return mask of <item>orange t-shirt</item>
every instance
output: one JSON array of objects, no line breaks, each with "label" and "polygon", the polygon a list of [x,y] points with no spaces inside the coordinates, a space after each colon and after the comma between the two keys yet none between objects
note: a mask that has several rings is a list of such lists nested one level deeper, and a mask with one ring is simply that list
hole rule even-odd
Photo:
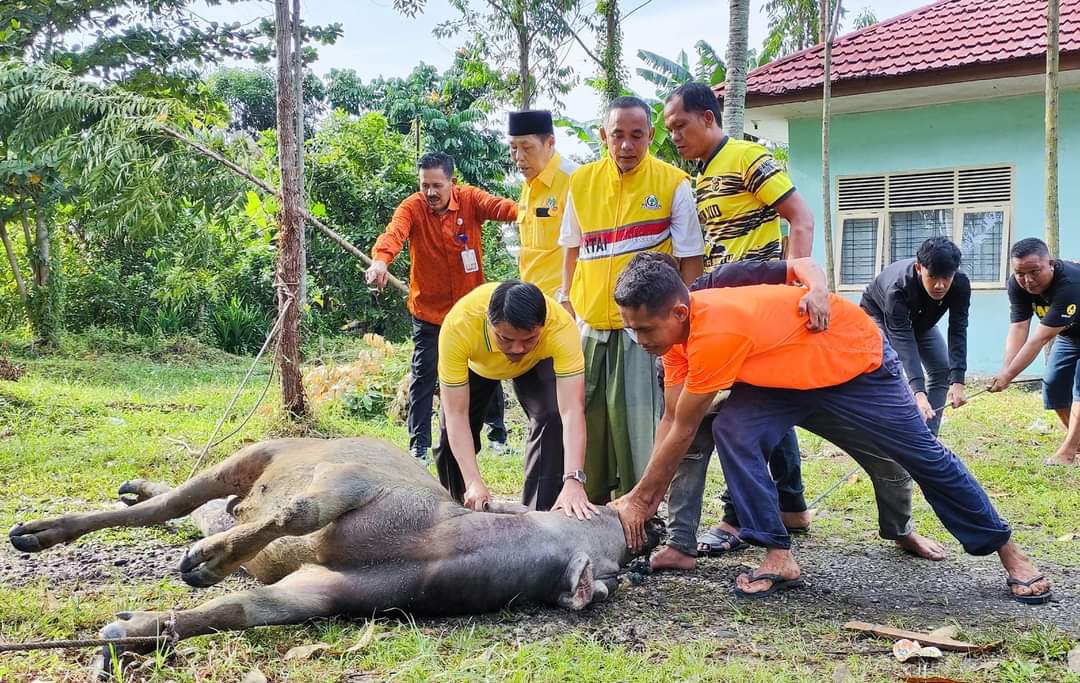
[{"label": "orange t-shirt", "polygon": [[798,302],[807,291],[801,287],[784,285],[759,285],[755,286],[699,290],[691,293],[690,328],[687,344],[675,345],[663,358],[667,387],[685,383],[685,389],[691,393],[704,394],[729,388],[737,382],[762,387],[806,390],[838,385],[878,368],[882,363],[883,343],[878,327],[857,305],[835,294],[830,294],[831,316],[828,329],[823,332],[810,332],[806,327],[807,318],[798,314]]}]

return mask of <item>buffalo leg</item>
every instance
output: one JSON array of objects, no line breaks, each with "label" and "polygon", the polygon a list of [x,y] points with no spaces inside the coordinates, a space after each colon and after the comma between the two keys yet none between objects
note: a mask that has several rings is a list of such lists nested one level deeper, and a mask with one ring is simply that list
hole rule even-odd
[{"label": "buffalo leg", "polygon": [[203,587],[215,584],[231,574],[273,541],[286,536],[302,536],[315,532],[338,519],[342,514],[361,507],[375,498],[380,490],[365,467],[349,464],[323,464],[316,465],[311,482],[307,488],[288,501],[283,508],[254,521],[236,525],[232,528],[199,541],[188,550],[180,565],[181,576],[189,585]]}]

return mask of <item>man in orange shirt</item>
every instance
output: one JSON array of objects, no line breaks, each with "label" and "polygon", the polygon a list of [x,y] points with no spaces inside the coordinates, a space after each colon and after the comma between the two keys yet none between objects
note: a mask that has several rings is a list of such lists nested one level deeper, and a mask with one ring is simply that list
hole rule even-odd
[{"label": "man in orange shirt", "polygon": [[[408,307],[412,317],[413,350],[407,421],[410,438],[410,453],[426,461],[431,442],[431,419],[433,396],[437,375],[439,330],[445,316],[456,302],[484,281],[481,236],[482,222],[489,220],[509,222],[517,218],[517,205],[514,200],[496,197],[476,187],[456,185],[453,179],[454,159],[444,153],[428,153],[419,160],[419,192],[409,196],[398,206],[385,232],[377,239],[372,253],[373,263],[366,273],[367,282],[382,290],[388,279],[388,267],[408,240],[411,265]],[[497,399],[492,404],[500,422],[502,401]]]},{"label": "man in orange shirt", "polygon": [[[904,379],[899,358],[881,336],[874,322],[854,303],[830,293],[831,317],[826,331],[812,332],[806,318],[797,312],[807,291],[798,286],[766,285],[689,292],[672,264],[641,254],[630,263],[618,280],[614,295],[626,325],[647,352],[665,357],[665,405],[675,407],[664,414],[646,472],[632,491],[611,504],[619,511],[630,548],[643,546],[645,520],[654,514],[702,419],[719,390],[732,390],[713,421],[713,437],[741,525],[740,538],[768,549],[757,571],[737,577],[735,593],[741,597],[760,597],[801,585],[801,571],[790,550],[790,537],[780,515],[777,490],[767,467],[767,455],[786,431],[797,424],[843,448],[861,432],[863,440],[907,469],[946,528],[975,556],[998,552],[1014,599],[1038,605],[1051,599],[1050,584],[1010,539],[1011,529],[997,514],[984,491],[958,458],[932,435],[921,416]],[[792,283],[790,271],[779,280]],[[786,262],[773,266],[787,270]]]}]

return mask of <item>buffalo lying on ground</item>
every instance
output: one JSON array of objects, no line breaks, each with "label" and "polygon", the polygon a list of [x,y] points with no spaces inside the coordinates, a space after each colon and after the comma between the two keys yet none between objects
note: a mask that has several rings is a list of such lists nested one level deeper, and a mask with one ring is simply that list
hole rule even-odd
[{"label": "buffalo lying on ground", "polygon": [[[106,527],[153,525],[190,514],[205,536],[187,551],[179,568],[184,582],[199,587],[214,585],[241,567],[266,586],[218,597],[188,611],[123,613],[101,632],[107,638],[160,635],[168,622],[171,635],[179,638],[264,625],[300,623],[312,618],[338,615],[369,616],[393,610],[419,615],[452,615],[498,610],[518,600],[537,600],[576,610],[608,597],[617,586],[616,573],[631,559],[617,514],[608,507],[584,522],[560,512],[529,512],[519,505],[495,503],[491,512],[473,513],[454,501],[422,465],[395,446],[374,438],[284,439],[254,443],[176,488],[134,479],[119,488],[129,508],[68,515],[18,524],[9,533],[12,544],[23,552],[36,552]],[[659,542],[657,527],[650,529],[651,546]]]}]

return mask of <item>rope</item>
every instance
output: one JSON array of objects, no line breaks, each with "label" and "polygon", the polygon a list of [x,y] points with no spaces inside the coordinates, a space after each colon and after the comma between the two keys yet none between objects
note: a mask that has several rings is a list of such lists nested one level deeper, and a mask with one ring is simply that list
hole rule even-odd
[{"label": "rope", "polygon": [[293,297],[289,296],[282,307],[278,317],[267,336],[263,344],[222,415],[219,419],[205,446],[200,453],[187,479],[191,479],[198,470],[210,449],[235,435],[247,422],[255,412],[268,391],[273,375],[273,367],[266,384],[255,405],[238,427],[224,437],[216,441],[215,439],[246,386],[259,362],[282,325],[287,311],[294,301]]},{"label": "rope", "polygon": [[[858,465],[831,486],[823,493],[807,506],[808,510],[815,509],[818,504],[840,487],[843,483],[847,481],[861,469]],[[1024,384],[1044,381],[1040,378],[1034,378],[1030,379],[1016,380],[1010,384]],[[989,386],[975,392],[968,397],[969,401],[989,391]],[[933,410],[935,414],[943,411],[949,404],[947,403]]]},{"label": "rope", "polygon": [[136,645],[151,643],[158,643],[171,640],[172,636],[163,634],[156,636],[137,636],[114,639],[103,639],[105,638],[44,641],[32,641],[21,643],[14,643],[0,642],[0,653],[50,649],[67,649],[89,647]]}]

